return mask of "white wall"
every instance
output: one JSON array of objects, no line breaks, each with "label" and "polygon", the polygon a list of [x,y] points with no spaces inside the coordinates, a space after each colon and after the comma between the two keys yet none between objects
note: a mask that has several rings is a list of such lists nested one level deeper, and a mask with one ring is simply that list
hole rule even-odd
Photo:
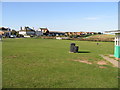
[{"label": "white wall", "polygon": [[26,32],[24,31],[19,31],[19,34],[26,35]]},{"label": "white wall", "polygon": [[26,35],[27,34],[35,34],[35,32],[31,31],[27,31]]},{"label": "white wall", "polygon": [[36,35],[39,36],[43,35],[44,34],[40,31],[36,31]]}]

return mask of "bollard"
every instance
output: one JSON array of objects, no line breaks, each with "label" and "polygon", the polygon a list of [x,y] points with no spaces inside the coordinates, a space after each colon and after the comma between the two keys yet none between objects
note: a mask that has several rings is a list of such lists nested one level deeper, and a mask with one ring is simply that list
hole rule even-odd
[{"label": "bollard", "polygon": [[70,52],[74,52],[75,43],[71,43],[70,46]]}]

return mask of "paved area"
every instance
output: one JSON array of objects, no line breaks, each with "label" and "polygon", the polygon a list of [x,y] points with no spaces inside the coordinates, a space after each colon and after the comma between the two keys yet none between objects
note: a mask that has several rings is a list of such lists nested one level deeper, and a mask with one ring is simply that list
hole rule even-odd
[{"label": "paved area", "polygon": [[102,57],[106,60],[113,64],[115,66],[119,68],[120,68],[120,61],[115,60],[109,57],[109,56],[99,55]]}]

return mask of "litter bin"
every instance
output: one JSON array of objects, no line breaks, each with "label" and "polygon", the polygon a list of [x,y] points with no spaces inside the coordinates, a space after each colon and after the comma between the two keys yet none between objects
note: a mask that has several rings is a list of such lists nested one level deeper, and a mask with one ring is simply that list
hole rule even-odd
[{"label": "litter bin", "polygon": [[79,47],[78,46],[74,46],[74,53],[78,53],[78,51]]},{"label": "litter bin", "polygon": [[75,43],[71,43],[70,46],[70,52],[74,52]]}]

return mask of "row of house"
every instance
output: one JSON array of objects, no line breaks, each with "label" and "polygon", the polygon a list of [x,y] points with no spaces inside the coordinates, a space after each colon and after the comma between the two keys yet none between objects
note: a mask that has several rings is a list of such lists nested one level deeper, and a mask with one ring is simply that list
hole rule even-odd
[{"label": "row of house", "polygon": [[48,28],[39,28],[38,30],[34,30],[34,28],[32,29],[28,27],[27,27],[22,28],[21,26],[21,30],[19,31],[19,35],[20,34],[24,35],[24,37],[35,36],[33,35],[39,36],[43,35],[48,36],[60,36],[65,35],[65,32],[55,31],[49,31]]},{"label": "row of house", "polygon": [[[20,35],[24,35],[22,36],[27,37],[38,35],[37,36],[45,35],[50,32],[49,31],[47,28],[40,28],[37,30],[31,29],[33,28],[25,27],[20,27],[20,30],[18,31]],[[4,36],[5,37],[11,37],[12,35],[12,30],[10,28],[6,27],[0,27],[0,35]]]},{"label": "row of house", "polygon": [[[68,32],[54,31],[49,31],[48,28],[40,28],[36,30],[33,28],[31,28],[27,26],[23,27],[20,27],[20,30],[18,31],[20,35],[23,35],[25,37],[38,36],[43,36],[41,35],[45,36],[43,35],[48,36],[62,36],[67,35],[65,36],[78,35],[88,35],[99,34],[95,32]],[[0,27],[0,31],[4,32],[4,34],[2,34],[6,37],[10,37],[11,35],[11,29],[10,28]]]},{"label": "row of house", "polygon": [[25,28],[21,27],[20,28],[19,34],[25,36],[23,37],[28,37],[36,35],[35,34],[35,30],[28,27],[23,27]]},{"label": "row of house", "polygon": [[[71,36],[71,35],[95,35],[96,34],[99,34],[95,32],[65,32],[65,33],[67,36]],[[100,33],[100,32],[99,33]]]},{"label": "row of house", "polygon": [[96,33],[97,32],[68,32],[54,31],[49,31],[48,28],[39,28],[39,29],[35,31],[34,28],[32,29],[28,27],[25,27],[24,30],[21,26],[21,31],[20,29],[19,34],[26,35],[35,35],[39,36],[43,35],[52,36],[60,36],[67,35],[65,36],[78,35],[88,35],[101,34],[100,32]]}]

